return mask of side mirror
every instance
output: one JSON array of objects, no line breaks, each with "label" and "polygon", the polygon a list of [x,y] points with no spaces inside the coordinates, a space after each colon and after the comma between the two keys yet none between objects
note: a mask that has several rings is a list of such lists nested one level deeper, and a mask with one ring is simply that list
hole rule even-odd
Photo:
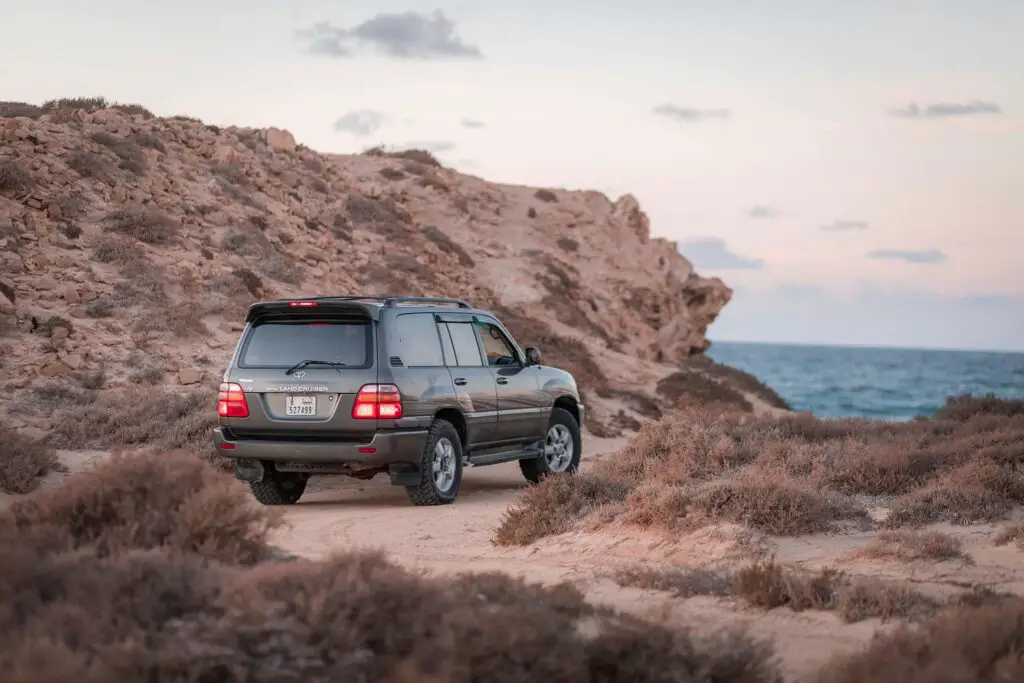
[{"label": "side mirror", "polygon": [[539,365],[541,361],[541,355],[539,349],[532,347],[527,347],[525,350],[527,365]]}]

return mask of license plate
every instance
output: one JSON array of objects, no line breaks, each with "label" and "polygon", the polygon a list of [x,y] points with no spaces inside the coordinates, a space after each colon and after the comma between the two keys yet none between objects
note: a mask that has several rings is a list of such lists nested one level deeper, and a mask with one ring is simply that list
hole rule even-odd
[{"label": "license plate", "polygon": [[286,416],[316,416],[316,396],[300,396],[288,395],[286,398]]}]

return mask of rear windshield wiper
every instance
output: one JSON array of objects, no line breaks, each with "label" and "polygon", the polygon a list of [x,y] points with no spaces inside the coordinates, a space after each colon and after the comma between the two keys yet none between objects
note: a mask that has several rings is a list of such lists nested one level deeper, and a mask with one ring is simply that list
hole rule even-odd
[{"label": "rear windshield wiper", "polygon": [[320,360],[308,359],[300,362],[286,370],[285,374],[289,375],[298,370],[313,365],[320,365],[339,369],[347,366],[347,364],[340,362],[326,361]]}]

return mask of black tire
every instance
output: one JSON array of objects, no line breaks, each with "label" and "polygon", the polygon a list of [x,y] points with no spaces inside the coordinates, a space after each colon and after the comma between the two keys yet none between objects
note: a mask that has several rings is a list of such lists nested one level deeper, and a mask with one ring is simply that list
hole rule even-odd
[{"label": "black tire", "polygon": [[300,473],[278,472],[267,466],[264,472],[264,476],[260,482],[250,483],[250,488],[257,501],[264,505],[273,506],[294,504],[300,499],[304,492],[308,481],[308,476]]},{"label": "black tire", "polygon": [[[420,481],[418,485],[405,487],[410,500],[414,505],[421,506],[451,504],[457,497],[461,484],[463,451],[460,437],[454,426],[446,420],[438,419],[431,424],[426,443],[420,459],[419,468]],[[436,448],[446,442],[451,445],[451,454],[447,458],[453,459],[454,471],[450,485],[443,489],[438,486],[433,469]]]},{"label": "black tire", "polygon": [[538,483],[543,479],[554,474],[572,474],[578,470],[582,452],[582,443],[579,424],[571,413],[561,407],[556,407],[552,410],[545,438],[545,446],[551,437],[552,430],[559,426],[567,430],[572,439],[572,453],[568,465],[563,469],[557,472],[553,472],[543,451],[537,458],[521,459],[519,463],[523,476],[532,483]]}]

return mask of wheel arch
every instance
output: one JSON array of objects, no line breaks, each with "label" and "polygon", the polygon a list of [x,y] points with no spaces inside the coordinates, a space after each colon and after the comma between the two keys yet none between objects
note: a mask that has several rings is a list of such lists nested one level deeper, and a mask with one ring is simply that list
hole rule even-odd
[{"label": "wheel arch", "polygon": [[564,409],[572,415],[579,425],[580,419],[579,405],[575,398],[569,395],[563,395],[556,398],[554,402],[553,407]]},{"label": "wheel arch", "polygon": [[460,439],[463,448],[467,448],[468,428],[468,422],[464,414],[459,409],[448,406],[435,412],[434,419],[442,419],[451,423],[456,430]]}]

